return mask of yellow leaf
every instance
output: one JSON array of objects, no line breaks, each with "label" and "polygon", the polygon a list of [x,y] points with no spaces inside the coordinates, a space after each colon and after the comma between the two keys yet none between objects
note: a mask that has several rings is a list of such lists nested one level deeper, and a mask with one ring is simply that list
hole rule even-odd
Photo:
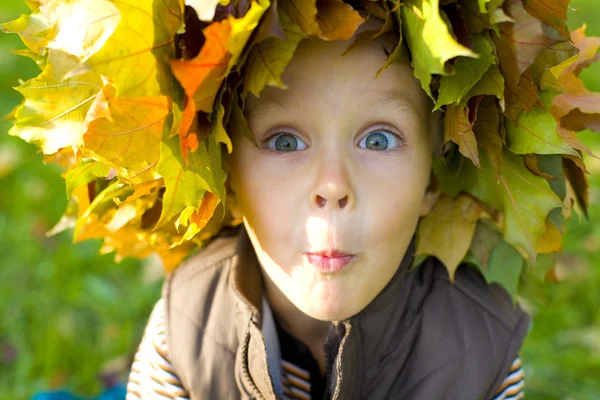
[{"label": "yellow leaf", "polygon": [[116,87],[116,97],[143,97],[158,96],[171,93],[171,76],[169,68],[169,62],[174,56],[174,37],[183,22],[179,0],[144,1],[136,0],[113,0],[114,5],[119,10],[121,21],[115,31],[103,47],[86,62],[85,67],[105,76]]},{"label": "yellow leaf", "polygon": [[562,251],[562,234],[556,226],[550,219],[546,219],[545,228],[544,232],[537,238],[537,242],[536,251],[539,253],[551,253],[558,252]]},{"label": "yellow leaf", "polygon": [[18,33],[26,45],[34,52],[40,55],[46,54],[47,49],[60,50],[70,54],[84,61],[101,49],[115,30],[120,21],[120,15],[118,10],[110,0],[74,0],[68,1],[50,0],[39,4],[38,12],[29,15],[25,15],[14,21],[3,24],[3,28],[8,31]]},{"label": "yellow leaf", "polygon": [[64,79],[66,73],[79,65],[79,60],[75,57],[59,51],[50,50],[48,63],[42,73],[37,77],[26,82],[16,89],[25,97],[24,103],[16,109],[14,114],[15,124],[10,131],[11,135],[19,136],[28,142],[37,143],[45,154],[53,154],[65,147],[71,147],[75,150],[83,145],[84,123],[87,117],[87,113],[96,98],[101,92],[103,83],[99,75],[94,73],[89,73],[73,78]]},{"label": "yellow leaf", "polygon": [[169,101],[165,96],[152,98],[126,98],[108,99],[108,107],[114,119],[113,121],[103,118],[99,118],[91,122],[84,136],[85,149],[92,153],[93,157],[114,168],[118,171],[118,175],[132,183],[138,183],[148,180],[153,180],[159,177],[156,170],[160,154],[160,145],[166,118],[169,113]]},{"label": "yellow leaf", "polygon": [[461,195],[454,199],[447,195],[442,195],[432,212],[421,221],[417,230],[417,245],[416,254],[423,254],[434,255],[443,262],[447,269],[451,280],[453,280],[455,271],[469,249],[478,219],[481,213],[481,208],[477,202],[469,196]]}]

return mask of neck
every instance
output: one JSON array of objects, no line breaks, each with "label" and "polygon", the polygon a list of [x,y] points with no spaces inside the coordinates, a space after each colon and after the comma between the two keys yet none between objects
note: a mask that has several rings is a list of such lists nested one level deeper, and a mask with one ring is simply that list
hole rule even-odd
[{"label": "neck", "polygon": [[324,346],[331,322],[319,320],[311,317],[307,315],[296,307],[279,289],[263,270],[265,295],[273,313],[274,317],[282,328],[307,346],[318,363],[322,373],[324,372]]}]

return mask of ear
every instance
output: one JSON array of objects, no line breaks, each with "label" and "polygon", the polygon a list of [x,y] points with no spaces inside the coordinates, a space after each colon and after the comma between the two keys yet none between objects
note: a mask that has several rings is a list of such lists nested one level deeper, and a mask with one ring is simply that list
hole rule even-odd
[{"label": "ear", "polygon": [[444,138],[444,112],[440,109],[434,112],[433,112],[429,119],[429,136],[432,153],[433,158],[442,156],[442,149]]},{"label": "ear", "polygon": [[429,184],[426,189],[423,200],[420,212],[421,217],[427,216],[434,208],[441,193],[437,178],[433,172],[431,171]]},{"label": "ear", "polygon": [[226,196],[226,200],[227,210],[235,221],[242,220],[242,213],[240,209],[239,205],[235,191],[232,186],[232,178],[231,180],[232,172],[232,159],[230,153],[229,155],[225,149],[222,153],[222,165],[227,177],[225,182]]}]

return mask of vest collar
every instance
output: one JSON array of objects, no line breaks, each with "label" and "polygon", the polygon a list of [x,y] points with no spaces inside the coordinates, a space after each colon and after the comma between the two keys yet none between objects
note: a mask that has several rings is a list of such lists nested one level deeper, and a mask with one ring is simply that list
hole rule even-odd
[{"label": "vest collar", "polygon": [[[413,310],[406,309],[414,274],[409,274],[415,248],[415,236],[413,236],[403,259],[391,280],[369,305],[356,315],[345,320],[333,322],[329,330],[324,348],[327,380],[331,399],[351,398],[354,394],[362,392],[360,385],[365,380],[358,374],[370,374],[370,371],[378,371],[382,361],[388,354],[391,347],[396,346]],[[260,266],[245,229],[241,225],[231,278],[231,285],[238,299],[238,310],[242,313],[244,321],[241,325],[240,347],[236,359],[236,374],[246,390],[258,398],[269,398],[282,397],[280,356],[279,346],[270,308],[263,295],[264,284]]]}]

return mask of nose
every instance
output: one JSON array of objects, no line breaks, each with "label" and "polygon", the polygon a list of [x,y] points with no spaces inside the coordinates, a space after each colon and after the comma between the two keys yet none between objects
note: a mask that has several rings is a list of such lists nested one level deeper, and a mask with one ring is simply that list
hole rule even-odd
[{"label": "nose", "polygon": [[316,185],[310,196],[312,205],[320,209],[343,209],[348,210],[354,207],[355,196],[351,186],[351,179],[347,170],[344,165],[344,160],[337,161],[330,159],[321,162]]}]

